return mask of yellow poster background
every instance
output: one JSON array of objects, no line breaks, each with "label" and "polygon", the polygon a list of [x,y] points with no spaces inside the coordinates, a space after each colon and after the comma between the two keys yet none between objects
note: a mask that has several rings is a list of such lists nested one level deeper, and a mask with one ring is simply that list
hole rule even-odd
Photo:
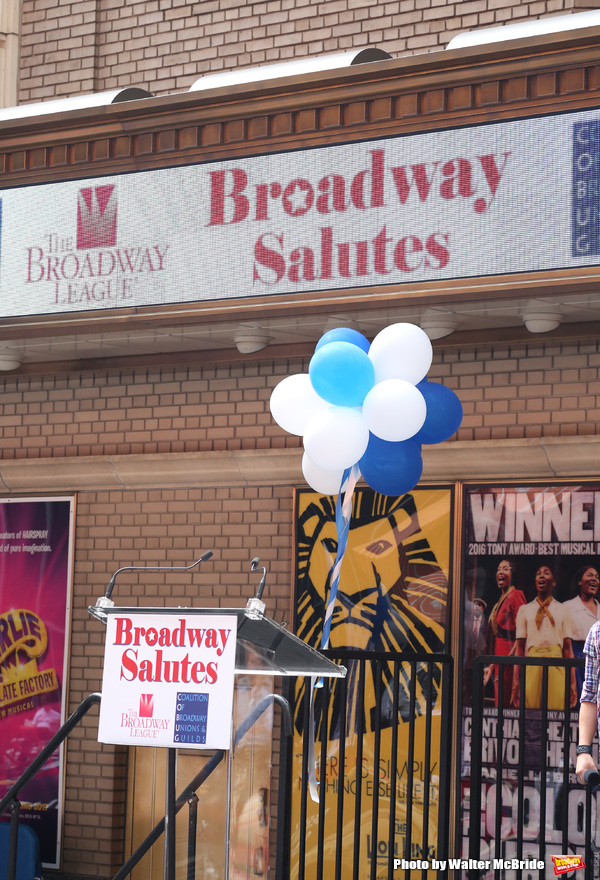
[{"label": "yellow poster background", "polygon": [[[337,853],[341,850],[341,877],[353,876],[355,833],[359,834],[359,880],[371,880],[372,855],[377,855],[376,880],[387,880],[389,847],[397,858],[431,860],[437,856],[440,763],[446,760],[448,743],[441,744],[442,665],[433,663],[430,679],[424,663],[415,663],[416,677],[411,703],[409,662],[400,663],[396,774],[392,779],[393,728],[390,713],[393,690],[393,664],[384,659],[381,683],[374,679],[370,661],[365,662],[364,694],[355,677],[360,660],[342,661],[349,668],[346,683],[332,683],[326,714],[328,737],[323,775],[321,771],[324,696],[315,698],[315,742],[317,779],[321,780],[321,816],[326,844],[323,853],[323,876],[334,878]],[[450,596],[450,573],[452,489],[419,489],[400,498],[384,497],[366,488],[354,492],[351,523],[332,622],[329,647],[333,652],[355,651],[412,654],[440,654],[446,650]],[[296,519],[296,633],[314,647],[320,647],[324,610],[337,549],[334,500],[306,490],[297,494]],[[307,880],[316,876],[320,805],[306,797],[306,831],[301,842],[300,819],[304,797],[302,711],[305,682],[297,683],[292,767],[291,840],[291,878],[298,877],[298,856],[306,847],[305,874]],[[341,839],[337,839],[338,805],[342,789]],[[340,766],[340,730],[344,725],[344,767]],[[389,822],[391,798],[395,797],[395,817],[391,835]],[[360,805],[357,822],[357,782],[360,777]],[[412,767],[406,764],[411,744],[413,751]],[[424,812],[429,817],[427,833],[423,829]],[[376,701],[380,706],[379,723],[374,709]],[[362,728],[362,755],[357,756]],[[375,803],[377,807],[376,825],[372,822]],[[344,709],[339,703],[345,689]]]}]

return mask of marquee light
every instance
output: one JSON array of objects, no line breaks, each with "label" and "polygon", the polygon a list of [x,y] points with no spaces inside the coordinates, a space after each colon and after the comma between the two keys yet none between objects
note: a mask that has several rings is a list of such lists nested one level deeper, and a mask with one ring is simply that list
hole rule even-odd
[{"label": "marquee light", "polygon": [[192,84],[189,91],[204,90],[262,81],[291,76],[297,76],[346,68],[350,66],[384,60],[389,60],[393,57],[383,50],[375,47],[296,60],[252,68],[243,68],[202,76]]},{"label": "marquee light", "polygon": [[39,102],[4,108],[0,110],[0,122],[9,121],[68,111],[86,109],[153,97],[152,93],[142,88],[136,87],[129,87],[93,94],[85,94],[54,100]]}]

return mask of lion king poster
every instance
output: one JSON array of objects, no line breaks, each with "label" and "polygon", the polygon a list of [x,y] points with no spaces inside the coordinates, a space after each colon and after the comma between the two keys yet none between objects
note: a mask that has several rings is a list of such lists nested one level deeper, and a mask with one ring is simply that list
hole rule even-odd
[{"label": "lion king poster", "polygon": [[[0,499],[0,743],[0,798],[6,794],[64,721],[73,546],[74,498]],[[41,860],[48,867],[55,868],[59,866],[62,801],[62,748],[51,757],[19,795],[21,804],[20,821],[34,829],[39,839]],[[9,813],[4,813],[0,821],[9,821]]]},{"label": "lion king poster", "polygon": [[[316,778],[321,778],[322,805],[302,797],[303,717],[304,680],[297,685],[292,765],[291,878],[299,877],[298,857],[301,852],[305,878],[316,876],[318,859],[323,858],[324,876],[383,880],[389,876],[390,857],[436,858],[438,847],[442,704],[448,693],[440,663],[427,672],[425,662],[415,663],[411,680],[409,656],[438,655],[447,651],[451,597],[450,574],[453,492],[451,488],[419,488],[399,498],[380,495],[367,487],[354,490],[349,534],[332,621],[329,647],[349,670],[346,679],[331,681],[315,699]],[[327,596],[337,549],[335,499],[307,490],[297,491],[295,528],[296,634],[319,649]],[[320,823],[326,839],[338,842],[319,857],[317,850]],[[306,833],[299,831],[302,810],[306,810]],[[377,655],[382,662],[376,674],[370,658]],[[361,829],[357,858],[354,828]]]}]

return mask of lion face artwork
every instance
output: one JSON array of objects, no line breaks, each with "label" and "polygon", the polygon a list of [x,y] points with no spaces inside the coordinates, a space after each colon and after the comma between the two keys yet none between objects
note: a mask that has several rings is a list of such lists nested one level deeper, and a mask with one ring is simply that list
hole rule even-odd
[{"label": "lion face artwork", "polygon": [[[349,533],[331,625],[329,648],[333,651],[361,651],[410,654],[432,654],[444,651],[449,601],[448,589],[451,503],[451,490],[416,490],[400,498],[382,496],[369,489],[357,489],[354,494]],[[296,533],[297,554],[296,587],[297,635],[314,647],[319,647],[332,570],[337,550],[334,500],[314,493],[299,492]],[[391,722],[393,672],[391,664],[383,664],[381,683],[374,682],[365,690],[362,720],[356,708],[357,661],[351,661],[348,665],[346,731],[362,726],[365,731],[372,730],[375,687],[380,688],[381,726],[389,726]],[[420,715],[424,699],[436,699],[439,687],[439,676],[434,674],[432,683],[426,683],[425,666],[417,664],[417,687],[415,711]],[[340,683],[333,684],[333,701],[329,711],[330,737],[339,738]],[[410,698],[408,682],[401,676],[398,711],[403,719],[408,720]]]}]

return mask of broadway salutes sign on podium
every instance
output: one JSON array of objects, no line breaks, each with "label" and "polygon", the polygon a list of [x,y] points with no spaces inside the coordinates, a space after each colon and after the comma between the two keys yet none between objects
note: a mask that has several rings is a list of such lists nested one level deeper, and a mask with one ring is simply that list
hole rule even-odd
[{"label": "broadway salutes sign on podium", "polygon": [[108,615],[101,704],[98,739],[105,743],[161,747],[230,748],[236,643],[237,617],[229,615],[204,615],[177,609],[176,613],[146,612],[133,609],[119,609]]}]

